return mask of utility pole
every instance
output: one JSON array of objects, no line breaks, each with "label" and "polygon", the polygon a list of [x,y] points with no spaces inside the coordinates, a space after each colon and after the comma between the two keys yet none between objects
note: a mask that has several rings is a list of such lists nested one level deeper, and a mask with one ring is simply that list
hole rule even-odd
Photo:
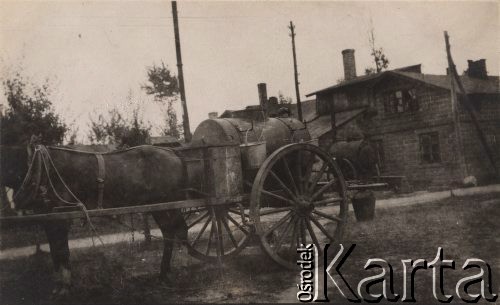
[{"label": "utility pole", "polygon": [[290,25],[289,28],[291,32],[290,37],[291,35],[292,41],[293,60],[294,66],[295,87],[296,95],[297,107],[298,115],[298,119],[302,122],[303,120],[301,104],[300,98],[299,85],[298,77],[297,64],[296,58],[295,39],[295,27],[292,21],[290,21]]},{"label": "utility pole", "polygon": [[451,55],[451,49],[449,41],[449,36],[446,30],[444,33],[449,71],[452,77],[455,81],[461,94],[462,98],[461,103],[464,107],[469,113],[472,122],[476,130],[479,139],[490,162],[495,173],[495,177],[500,177],[500,174],[496,165],[495,159],[493,153],[490,148],[488,144],[485,136],[479,124],[476,113],[468,96],[458,75],[453,59]]},{"label": "utility pole", "polygon": [[[461,128],[459,114],[458,103],[458,99],[456,89],[456,85],[453,73],[452,71],[457,68],[455,66],[451,67],[452,63],[449,59],[448,62],[448,74],[450,79],[451,103],[454,126],[455,138],[456,136],[457,151],[460,151],[460,154],[457,154],[457,159],[464,165],[460,165],[461,175],[462,173],[462,179],[468,176],[468,167],[467,163],[465,159],[465,151],[461,134]],[[446,45],[447,59],[450,52],[449,37],[445,30],[445,43]]]},{"label": "utility pole", "polygon": [[191,135],[190,128],[189,119],[186,100],[185,93],[183,72],[183,68],[181,51],[178,22],[177,11],[177,5],[176,1],[172,1],[172,9],[174,28],[175,40],[177,61],[178,73],[179,87],[181,99],[181,102],[183,110],[183,121],[184,137],[186,142],[191,142]]}]

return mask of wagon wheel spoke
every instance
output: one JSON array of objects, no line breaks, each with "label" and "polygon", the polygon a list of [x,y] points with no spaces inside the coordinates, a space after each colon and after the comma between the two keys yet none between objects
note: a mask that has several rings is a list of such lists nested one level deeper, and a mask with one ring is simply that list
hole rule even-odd
[{"label": "wagon wheel spoke", "polygon": [[297,175],[299,183],[298,183],[300,195],[301,194],[304,192],[304,187],[302,177],[302,156],[301,151],[298,151],[297,154],[297,159],[295,165]]},{"label": "wagon wheel spoke", "polygon": [[286,211],[290,211],[290,209],[289,207],[286,207],[282,208],[276,208],[269,210],[260,212],[260,216],[270,215],[272,214],[281,213]]},{"label": "wagon wheel spoke", "polygon": [[[306,143],[298,143],[285,146],[273,152],[262,165],[258,172],[252,188],[250,210],[250,215],[264,250],[272,259],[281,265],[293,269],[297,268],[297,245],[313,243],[318,250],[318,255],[323,255],[322,246],[325,241],[341,235],[346,221],[347,213],[347,188],[337,165],[329,154],[317,147]],[[338,205],[336,215],[330,215],[325,211],[318,211],[318,207],[328,205]],[[278,193],[271,190],[279,189]],[[329,222],[328,226],[322,225]],[[331,221],[335,223],[330,226]]]},{"label": "wagon wheel spoke", "polygon": [[228,206],[211,206],[205,208],[202,215],[198,216],[195,221],[200,226],[189,225],[188,240],[185,244],[188,248],[188,253],[199,259],[214,262],[219,262],[228,257],[238,254],[246,245],[249,240],[249,233],[251,232],[242,225],[243,221],[241,217],[232,218],[229,214],[230,212],[242,216],[235,207],[231,212]]},{"label": "wagon wheel spoke", "polygon": [[271,170],[270,173],[273,178],[278,182],[283,189],[290,197],[293,201],[297,201],[298,200],[296,196],[293,193],[286,185],[278,176],[275,172]]},{"label": "wagon wheel spoke", "polygon": [[338,181],[334,180],[336,179],[333,179],[329,181],[324,185],[317,191],[312,195],[310,200],[313,201],[326,191],[329,188]]},{"label": "wagon wheel spoke", "polygon": [[295,201],[289,199],[281,196],[269,191],[263,189],[261,192],[264,194],[265,194],[272,197],[288,203],[292,205],[295,205]]},{"label": "wagon wheel spoke", "polygon": [[[242,215],[241,211],[236,210],[232,209],[228,209],[228,212],[235,214],[238,214],[236,215],[240,216]],[[243,216],[247,218],[249,217],[249,214],[244,212],[243,211]]]},{"label": "wagon wheel spoke", "polygon": [[188,229],[192,227],[198,223],[210,214],[209,213],[207,210],[207,212],[200,216],[188,225]]},{"label": "wagon wheel spoke", "polygon": [[330,215],[320,211],[316,210],[315,210],[311,213],[313,213],[320,216],[324,218],[326,218],[335,222],[341,222],[345,221],[343,219],[339,217],[334,215]]},{"label": "wagon wheel spoke", "polygon": [[[302,242],[301,244],[306,245],[307,243],[306,233],[306,229],[304,221],[304,218],[301,217],[300,220],[300,238]],[[300,246],[300,241],[299,244]]]},{"label": "wagon wheel spoke", "polygon": [[209,217],[205,223],[202,228],[198,233],[195,239],[191,244],[192,247],[196,246],[195,245],[201,237],[205,231],[208,225],[211,221],[212,220],[212,216],[210,214]]},{"label": "wagon wheel spoke", "polygon": [[220,217],[217,217],[216,223],[217,241],[217,255],[220,256],[224,255],[224,246],[223,241],[222,228],[221,221]]},{"label": "wagon wheel spoke", "polygon": [[308,183],[310,178],[312,174],[312,170],[315,162],[316,157],[313,155],[309,154],[308,163],[307,161],[306,167],[306,171],[303,178],[302,177],[303,190],[302,192],[303,194],[307,192],[309,186]]},{"label": "wagon wheel spoke", "polygon": [[288,251],[289,255],[291,252],[292,256],[296,253],[297,246],[296,242],[297,230],[299,219],[297,218],[296,217],[293,226],[292,237],[291,235],[290,243]]},{"label": "wagon wheel spoke", "polygon": [[290,184],[291,184],[295,194],[300,194],[295,180],[290,169],[286,156],[281,160],[283,160],[284,168],[290,182]]},{"label": "wagon wheel spoke", "polygon": [[342,198],[338,197],[331,197],[326,199],[318,201],[313,201],[313,204],[316,206],[326,205],[326,204],[342,202],[343,200]]},{"label": "wagon wheel spoke", "polygon": [[223,224],[225,229],[226,230],[231,241],[234,246],[237,247],[238,245],[238,244],[227,222],[227,218],[224,218],[222,221]]},{"label": "wagon wheel spoke", "polygon": [[248,230],[246,229],[240,224],[232,217],[230,215],[226,215],[229,220],[237,227],[243,232],[247,235],[249,234]]},{"label": "wagon wheel spoke", "polygon": [[308,231],[314,244],[316,247],[319,254],[322,255],[322,248],[316,235],[311,224],[310,220],[307,217],[304,221],[306,225]]},{"label": "wagon wheel spoke", "polygon": [[289,222],[287,224],[281,235],[280,235],[278,240],[275,246],[276,248],[276,252],[280,252],[279,251],[283,242],[291,228],[295,223],[296,219],[295,215],[293,215]]},{"label": "wagon wheel spoke", "polygon": [[215,221],[212,217],[212,226],[210,232],[210,233],[206,250],[205,255],[207,256],[209,255],[212,242],[212,238],[216,230],[215,226]]},{"label": "wagon wheel spoke", "polygon": [[330,234],[321,224],[318,220],[311,216],[310,219],[315,225],[318,229],[320,229],[323,234],[328,237],[329,241],[334,241],[334,237],[330,235]]},{"label": "wagon wheel spoke", "polygon": [[292,217],[293,213],[291,210],[289,213],[282,218],[269,229],[265,232],[263,236],[267,236],[274,231],[279,227],[285,223],[288,219]]},{"label": "wagon wheel spoke", "polygon": [[301,226],[300,221],[300,217],[297,223],[297,232],[295,240],[295,252],[297,247],[298,248],[300,245]]},{"label": "wagon wheel spoke", "polygon": [[325,162],[323,162],[323,163],[320,170],[313,178],[309,186],[309,188],[307,191],[308,196],[310,194],[314,191],[317,186],[317,184],[322,176],[324,175],[326,168],[327,170],[328,164]]}]

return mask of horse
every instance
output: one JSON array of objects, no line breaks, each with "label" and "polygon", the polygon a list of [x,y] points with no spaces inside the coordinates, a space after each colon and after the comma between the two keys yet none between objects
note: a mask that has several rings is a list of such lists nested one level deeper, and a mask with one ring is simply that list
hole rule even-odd
[{"label": "horse", "polygon": [[[0,166],[2,187],[6,186],[12,188],[19,200],[15,199],[16,209],[32,209],[37,213],[50,212],[53,208],[70,204],[86,209],[109,208],[173,201],[183,199],[180,191],[184,184],[184,166],[182,160],[174,150],[146,145],[108,153],[95,153],[79,151],[60,147],[50,147],[29,145],[28,148],[20,146],[0,146],[1,162]],[[68,237],[71,221],[65,220],[51,220],[42,222],[49,244],[51,256],[55,271],[55,286],[54,293],[58,295],[68,295],[71,284],[71,277],[69,256]],[[185,241],[187,237],[187,226],[180,210],[176,209],[151,212],[162,233],[164,242],[164,247],[160,270],[160,280],[168,282],[173,280],[170,263],[175,239]]]}]

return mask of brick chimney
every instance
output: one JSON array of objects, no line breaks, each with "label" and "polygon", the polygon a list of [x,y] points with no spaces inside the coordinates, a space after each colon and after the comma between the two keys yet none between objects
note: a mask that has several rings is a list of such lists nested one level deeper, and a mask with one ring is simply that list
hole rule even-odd
[{"label": "brick chimney", "polygon": [[268,103],[267,92],[267,88],[266,83],[260,83],[256,86],[258,86],[259,102],[263,112],[267,118],[268,110]]},{"label": "brick chimney", "polygon": [[355,58],[354,54],[355,50],[353,49],[346,49],[342,51],[343,58],[344,72],[344,79],[347,81],[356,78],[356,71]]},{"label": "brick chimney", "polygon": [[486,79],[488,78],[487,74],[486,65],[485,59],[480,59],[475,61],[473,60],[468,60],[468,68],[465,72],[466,75],[473,78]]}]

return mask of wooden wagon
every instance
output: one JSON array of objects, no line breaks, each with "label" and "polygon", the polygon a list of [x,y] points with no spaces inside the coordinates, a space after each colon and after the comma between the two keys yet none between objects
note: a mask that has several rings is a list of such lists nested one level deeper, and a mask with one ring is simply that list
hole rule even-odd
[{"label": "wooden wagon", "polygon": [[[297,247],[301,244],[314,244],[321,250],[326,243],[338,241],[342,235],[347,220],[348,202],[347,193],[348,187],[334,159],[326,152],[310,143],[310,136],[303,123],[292,118],[268,118],[258,120],[232,119],[212,119],[202,122],[194,132],[192,141],[189,146],[175,149],[183,161],[185,186],[181,191],[184,195],[185,200],[115,208],[88,210],[86,216],[92,217],[145,212],[183,208],[189,231],[186,245],[190,254],[199,259],[210,261],[221,261],[237,254],[248,244],[252,236],[257,236],[265,252],[277,263],[290,268],[296,267]],[[82,211],[62,211],[54,213],[7,217],[1,219],[2,223],[57,219],[82,218]]]}]

